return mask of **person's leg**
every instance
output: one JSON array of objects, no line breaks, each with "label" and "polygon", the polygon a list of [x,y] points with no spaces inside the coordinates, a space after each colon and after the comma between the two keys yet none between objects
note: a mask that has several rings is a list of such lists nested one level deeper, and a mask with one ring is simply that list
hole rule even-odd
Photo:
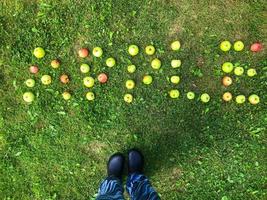
[{"label": "person's leg", "polygon": [[124,166],[124,160],[125,160],[123,155],[119,153],[117,153],[110,157],[110,158],[107,165],[107,169],[108,177],[101,183],[98,194],[96,200],[124,200],[123,193],[122,181],[122,177]]},{"label": "person's leg", "polygon": [[129,194],[131,199],[134,200],[158,200],[160,199],[156,191],[154,190],[146,176],[143,175],[144,162],[144,158],[141,152],[135,149],[132,150],[128,152],[128,177],[126,187],[127,185],[127,191]]}]

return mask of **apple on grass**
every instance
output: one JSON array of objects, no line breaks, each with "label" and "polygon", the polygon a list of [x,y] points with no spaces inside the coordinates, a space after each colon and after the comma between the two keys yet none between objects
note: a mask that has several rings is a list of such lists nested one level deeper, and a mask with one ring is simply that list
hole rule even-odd
[{"label": "apple on grass", "polygon": [[180,95],[180,94],[179,90],[175,89],[173,89],[169,91],[169,96],[173,99],[177,99]]},{"label": "apple on grass", "polygon": [[152,76],[148,75],[145,75],[143,78],[143,83],[147,85],[151,84],[153,80]]},{"label": "apple on grass", "polygon": [[35,57],[39,59],[44,57],[45,56],[45,52],[43,48],[39,47],[35,48],[33,53]]},{"label": "apple on grass", "polygon": [[41,78],[41,80],[42,84],[47,85],[51,84],[52,82],[52,77],[49,75],[43,75]]},{"label": "apple on grass", "polygon": [[258,95],[254,94],[253,94],[249,96],[249,99],[248,99],[251,104],[254,105],[258,104],[260,101],[260,97]]},{"label": "apple on grass", "polygon": [[171,48],[173,51],[177,51],[181,48],[181,44],[180,41],[175,41],[171,43]]},{"label": "apple on grass", "polygon": [[230,92],[226,92],[224,93],[222,99],[223,97],[223,100],[227,102],[232,100],[232,94]]},{"label": "apple on grass", "polygon": [[90,68],[88,64],[82,64],[80,67],[80,71],[83,73],[88,73],[90,70]]},{"label": "apple on grass", "polygon": [[209,94],[205,93],[203,93],[200,98],[203,103],[206,103],[210,101],[210,97]]},{"label": "apple on grass", "polygon": [[145,50],[146,54],[149,55],[153,55],[155,52],[155,47],[151,45],[150,45],[146,47]]},{"label": "apple on grass", "polygon": [[234,65],[230,62],[225,62],[222,66],[222,68],[223,72],[228,73],[232,72],[234,67]]},{"label": "apple on grass", "polygon": [[222,80],[223,85],[226,87],[230,86],[232,83],[232,78],[228,76],[225,76]]},{"label": "apple on grass", "polygon": [[34,101],[35,97],[33,93],[31,92],[25,92],[23,95],[23,100],[28,103],[30,103]]},{"label": "apple on grass", "polygon": [[234,44],[234,50],[237,51],[242,51],[244,48],[244,43],[241,41],[236,41]]},{"label": "apple on grass", "polygon": [[95,94],[92,92],[87,92],[86,96],[87,100],[92,101],[95,99]]},{"label": "apple on grass", "polygon": [[240,95],[236,96],[236,103],[241,104],[242,104],[246,101],[246,97],[243,95]]},{"label": "apple on grass", "polygon": [[115,66],[116,62],[117,61],[113,58],[108,58],[106,61],[106,65],[111,68],[111,67]]},{"label": "apple on grass", "polygon": [[87,76],[89,77],[85,77],[83,80],[84,85],[89,88],[93,87],[94,85],[95,80],[93,79],[95,78],[91,77]]},{"label": "apple on grass", "polygon": [[171,83],[176,84],[178,84],[180,81],[180,77],[176,75],[173,76],[172,75],[170,79]]},{"label": "apple on grass", "polygon": [[220,48],[221,50],[225,52],[229,51],[231,48],[231,43],[228,41],[223,41],[222,43],[221,41]]},{"label": "apple on grass", "polygon": [[253,76],[257,75],[256,69],[251,68],[247,70],[247,74],[249,77],[253,77]]},{"label": "apple on grass", "polygon": [[26,86],[31,88],[35,86],[35,80],[33,79],[27,79],[25,82]]},{"label": "apple on grass", "polygon": [[31,65],[29,69],[30,73],[35,74],[37,74],[39,70],[38,66],[34,65],[32,67]]},{"label": "apple on grass", "polygon": [[102,73],[98,75],[98,81],[101,83],[106,83],[108,80],[108,76],[104,73]]},{"label": "apple on grass", "polygon": [[139,49],[137,45],[130,45],[128,49],[128,53],[132,56],[136,56],[139,52]]},{"label": "apple on grass", "polygon": [[252,44],[250,48],[251,51],[254,52],[258,52],[262,50],[263,49],[263,45],[261,43],[257,42],[257,43]]},{"label": "apple on grass", "polygon": [[66,84],[69,82],[69,78],[68,75],[64,74],[63,73],[60,77],[60,79],[61,83]]},{"label": "apple on grass", "polygon": [[103,55],[103,51],[102,48],[98,47],[95,47],[93,50],[93,55],[96,57],[101,57]]},{"label": "apple on grass", "polygon": [[82,58],[86,58],[89,54],[89,50],[86,48],[81,48],[78,52],[79,57]]},{"label": "apple on grass", "polygon": [[53,67],[55,69],[60,67],[60,61],[57,59],[53,60],[51,62],[52,69]]},{"label": "apple on grass", "polygon": [[124,101],[128,103],[131,103],[133,101],[133,97],[132,94],[125,94],[124,97]]},{"label": "apple on grass", "polygon": [[134,65],[130,65],[127,67],[127,71],[130,73],[134,73],[136,70],[136,66]]},{"label": "apple on grass", "polygon": [[172,68],[179,68],[180,67],[182,63],[181,60],[177,59],[178,60],[172,60],[171,63]]},{"label": "apple on grass", "polygon": [[126,88],[129,89],[133,89],[135,86],[135,82],[132,80],[127,80],[125,84]]},{"label": "apple on grass", "polygon": [[154,69],[160,69],[161,65],[161,61],[157,58],[156,58],[154,59],[153,59],[151,63],[151,67]]},{"label": "apple on grass", "polygon": [[190,100],[194,99],[195,97],[195,93],[191,91],[190,90],[187,94],[187,98]]},{"label": "apple on grass", "polygon": [[244,73],[244,68],[242,67],[235,67],[234,72],[235,75],[240,76]]},{"label": "apple on grass", "polygon": [[71,94],[68,92],[66,91],[62,93],[62,96],[64,100],[69,100],[71,98]]}]

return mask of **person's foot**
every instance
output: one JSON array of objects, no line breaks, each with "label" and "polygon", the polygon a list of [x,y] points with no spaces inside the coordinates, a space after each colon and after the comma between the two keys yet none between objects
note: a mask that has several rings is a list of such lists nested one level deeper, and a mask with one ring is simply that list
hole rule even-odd
[{"label": "person's foot", "polygon": [[143,173],[144,167],[144,157],[142,153],[138,150],[137,149],[133,149],[128,152],[128,172],[129,174],[136,173]]},{"label": "person's foot", "polygon": [[109,177],[115,177],[121,179],[122,177],[123,172],[124,168],[125,159],[123,155],[124,154],[118,153],[116,153],[112,155],[109,159],[107,166],[107,172]]}]

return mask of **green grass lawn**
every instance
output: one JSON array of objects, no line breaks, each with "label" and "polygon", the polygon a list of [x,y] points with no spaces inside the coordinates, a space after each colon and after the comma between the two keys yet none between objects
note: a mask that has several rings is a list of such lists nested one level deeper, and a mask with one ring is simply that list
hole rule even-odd
[{"label": "green grass lawn", "polygon": [[[91,199],[97,192],[99,184],[106,174],[106,161],[111,154],[117,151],[125,152],[130,148],[135,146],[143,150],[147,161],[146,171],[156,189],[164,200],[188,199],[249,200],[267,198],[267,161],[266,157],[267,107],[267,54],[266,49],[259,53],[253,53],[249,51],[250,44],[258,40],[267,45],[267,0],[244,1],[224,0],[137,0],[133,1],[121,0],[1,0],[0,5],[0,199]],[[232,72],[233,85],[226,89],[220,83],[224,74],[221,69],[221,64],[230,61],[247,69],[251,67],[257,69],[257,75],[251,78],[246,75],[237,78]],[[110,76],[107,84],[101,85],[97,82],[92,89],[85,88],[82,82],[85,75],[81,74],[79,68],[82,63],[88,63],[91,67],[90,75],[96,78],[99,73],[104,72]],[[261,103],[253,106],[247,102],[241,105],[234,102],[224,103],[220,96],[226,91],[230,91],[235,96],[243,93],[246,97],[253,93],[260,95]],[[245,50],[238,52],[232,51],[225,53],[218,48],[222,40],[242,40],[245,44]],[[91,49],[96,46],[103,47],[104,53],[101,58],[90,57],[86,59],[78,58],[77,52],[82,46]],[[125,87],[125,82],[128,78],[136,81],[136,86],[133,90],[134,101],[130,104],[124,102],[123,97],[128,91]],[[26,104],[21,97],[25,91],[31,91],[37,96],[32,104]],[[47,55],[42,59],[36,59],[31,52],[39,45],[45,49]],[[137,56],[131,57],[126,50],[131,43],[139,46],[140,52]],[[156,57],[161,58],[162,66],[160,70],[153,70],[150,66],[151,59]],[[146,56],[143,48],[152,43],[157,49],[155,56]],[[53,81],[49,86],[42,85],[40,79],[43,74],[52,75]],[[170,49],[170,43],[175,40],[180,40],[182,46],[180,51],[175,52]],[[146,74],[151,74],[155,81],[150,85],[144,85],[141,78]],[[59,77],[63,73],[67,73],[72,80],[66,85],[60,84]],[[167,92],[172,89],[180,90],[180,99],[170,99]],[[109,57],[114,57],[117,61],[116,67],[111,68],[106,67],[105,60]],[[171,59],[182,59],[182,66],[178,69],[170,68]],[[199,100],[199,96],[206,91],[212,98],[206,105]],[[181,83],[177,85],[171,84],[168,79],[172,75],[180,75]],[[34,78],[37,85],[33,88],[27,88],[24,83],[27,78]],[[36,63],[41,71],[36,75],[30,74],[28,68]],[[56,58],[61,60],[61,68],[53,69],[49,63]],[[97,98],[91,102],[85,99],[85,94],[89,91],[93,91]],[[71,101],[65,101],[61,95],[66,89],[72,93]],[[137,70],[133,75],[127,72],[128,64],[136,64]],[[195,91],[196,99],[188,100],[185,95],[189,91]]]}]

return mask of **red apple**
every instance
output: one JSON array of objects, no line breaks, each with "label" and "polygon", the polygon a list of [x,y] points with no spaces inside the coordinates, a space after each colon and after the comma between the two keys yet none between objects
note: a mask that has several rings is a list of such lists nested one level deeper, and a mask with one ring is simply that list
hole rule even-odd
[{"label": "red apple", "polygon": [[100,75],[99,73],[98,80],[100,83],[106,83],[108,79],[108,77],[105,73],[101,73]]},{"label": "red apple", "polygon": [[258,52],[262,50],[263,49],[263,45],[260,43],[256,43],[252,44],[250,49],[251,49],[252,52]]},{"label": "red apple", "polygon": [[63,84],[67,84],[69,82],[69,78],[68,75],[64,74],[60,76],[60,80]]},{"label": "red apple", "polygon": [[32,67],[31,65],[29,69],[30,73],[34,74],[38,73],[39,69],[38,70],[38,66],[34,65]]},{"label": "red apple", "polygon": [[232,83],[232,78],[228,76],[225,76],[222,80],[223,85],[226,86],[226,87],[231,85]]},{"label": "red apple", "polygon": [[81,48],[78,52],[79,57],[84,58],[88,56],[89,54],[89,50],[86,48]]}]

